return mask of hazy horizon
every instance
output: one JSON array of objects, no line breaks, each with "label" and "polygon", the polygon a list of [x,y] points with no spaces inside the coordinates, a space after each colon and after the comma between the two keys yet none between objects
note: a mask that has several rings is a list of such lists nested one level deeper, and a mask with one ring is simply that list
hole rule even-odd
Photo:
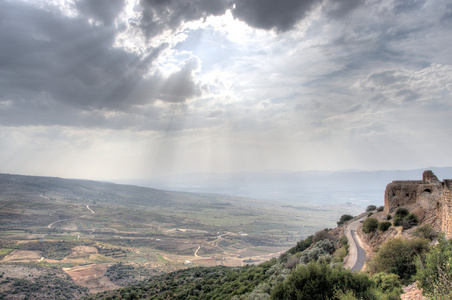
[{"label": "hazy horizon", "polygon": [[285,0],[281,1],[193,0],[169,1],[141,0],[66,0],[44,1],[7,0],[0,3],[0,151],[0,173],[50,176],[108,181],[163,177],[181,173],[210,172],[226,173],[277,170],[402,170],[418,169],[427,166],[452,166],[452,157],[447,150],[452,148],[452,6],[447,0],[415,1],[387,0],[379,1]]}]

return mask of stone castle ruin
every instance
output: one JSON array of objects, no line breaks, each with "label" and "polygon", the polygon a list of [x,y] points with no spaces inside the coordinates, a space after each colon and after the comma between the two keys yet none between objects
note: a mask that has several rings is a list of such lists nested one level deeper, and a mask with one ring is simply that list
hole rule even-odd
[{"label": "stone castle ruin", "polygon": [[385,202],[384,204],[385,212],[389,214],[395,212],[399,207],[408,209],[416,215],[420,222],[432,224],[436,229],[441,230],[445,233],[447,238],[452,238],[452,196],[451,192],[452,186],[452,179],[447,179],[441,182],[432,171],[428,170],[423,172],[422,180],[416,181],[394,181],[387,185],[385,193]]}]

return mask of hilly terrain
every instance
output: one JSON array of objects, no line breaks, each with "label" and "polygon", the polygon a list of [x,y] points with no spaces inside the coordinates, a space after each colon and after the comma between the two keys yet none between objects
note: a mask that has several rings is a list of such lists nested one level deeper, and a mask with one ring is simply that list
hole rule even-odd
[{"label": "hilly terrain", "polygon": [[[49,297],[63,298],[62,292],[68,299],[85,294],[114,289],[154,275],[196,266],[242,266],[248,264],[257,264],[278,256],[301,239],[325,227],[334,227],[341,214],[361,212],[362,208],[351,203],[326,206],[289,202],[264,200],[204,193],[171,192],[135,186],[83,180],[0,174],[0,272],[10,279],[0,282],[0,291],[14,290],[19,295],[35,289],[40,296],[48,293]],[[51,275],[61,279],[66,290],[58,288],[58,283],[44,286],[45,278]],[[132,275],[123,280],[112,267],[119,265],[119,269],[133,268]]]}]

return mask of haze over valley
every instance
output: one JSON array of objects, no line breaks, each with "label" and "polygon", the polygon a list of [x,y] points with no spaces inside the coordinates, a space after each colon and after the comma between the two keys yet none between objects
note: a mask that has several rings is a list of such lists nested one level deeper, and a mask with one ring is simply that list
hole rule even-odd
[{"label": "haze over valley", "polygon": [[[163,291],[170,297],[202,297],[199,276],[204,273],[207,282],[227,280],[222,294],[269,299],[272,290],[284,295],[287,274],[292,274],[302,257],[324,253],[323,261],[342,264],[348,253],[348,241],[336,227],[339,220],[354,221],[357,229],[367,207],[380,218],[372,224],[398,234],[382,208],[386,185],[394,180],[418,180],[424,169],[432,170],[440,180],[452,178],[452,14],[451,0],[102,0],[1,0],[0,5],[0,277],[0,298],[75,299],[151,279],[156,295]],[[428,205],[432,221],[441,204]],[[409,213],[398,221],[411,225],[415,217]],[[437,186],[446,200],[447,180]],[[169,286],[183,287],[181,293],[165,289]],[[137,295],[133,287],[128,293],[131,299]],[[114,298],[124,290],[103,296]]]},{"label": "haze over valley", "polygon": [[196,173],[182,174],[158,178],[125,181],[134,184],[168,190],[177,191],[211,193],[231,195],[273,201],[279,203],[286,202],[296,204],[319,206],[344,204],[348,202],[365,208],[370,204],[383,205],[384,197],[383,193],[386,185],[394,180],[402,179],[407,180],[417,180],[424,169],[430,169],[441,178],[445,179],[452,176],[452,167],[428,167],[423,169],[403,170],[386,170],[372,171],[354,170],[332,171],[304,171],[296,172],[284,170],[253,172],[222,173]]}]

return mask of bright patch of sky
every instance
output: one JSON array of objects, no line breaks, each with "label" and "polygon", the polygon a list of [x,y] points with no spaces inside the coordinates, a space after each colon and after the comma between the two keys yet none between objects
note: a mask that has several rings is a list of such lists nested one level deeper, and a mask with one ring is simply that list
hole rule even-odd
[{"label": "bright patch of sky", "polygon": [[403,169],[452,165],[450,137],[452,133],[452,5],[445,0],[381,1],[284,0],[280,1],[260,0],[181,0],[175,1],[139,0],[3,1],[0,5],[0,146],[1,172],[99,179],[145,178],[184,172],[225,172],[273,169],[307,170],[312,169]]}]

